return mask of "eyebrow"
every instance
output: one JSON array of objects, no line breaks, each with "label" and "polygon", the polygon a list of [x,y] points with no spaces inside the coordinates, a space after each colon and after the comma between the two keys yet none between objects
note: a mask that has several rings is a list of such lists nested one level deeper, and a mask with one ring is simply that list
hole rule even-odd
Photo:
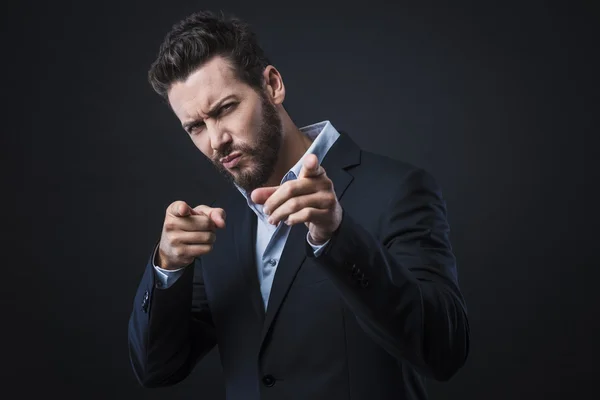
[{"label": "eyebrow", "polygon": [[[212,108],[205,114],[209,117],[212,117],[216,115],[218,111],[218,110],[222,105],[226,101],[236,97],[234,94],[229,94],[231,95],[226,96],[213,105]],[[203,120],[200,117],[199,119],[195,119],[190,121],[183,124],[183,129],[187,131],[189,127]]]}]

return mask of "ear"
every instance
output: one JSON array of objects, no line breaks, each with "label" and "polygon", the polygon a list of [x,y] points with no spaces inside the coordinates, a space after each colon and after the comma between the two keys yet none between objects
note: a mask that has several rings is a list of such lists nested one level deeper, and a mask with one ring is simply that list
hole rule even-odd
[{"label": "ear", "polygon": [[285,96],[285,87],[281,75],[277,69],[273,65],[268,65],[263,72],[263,76],[266,86],[266,90],[267,94],[270,99],[275,105],[282,104],[284,100]]}]

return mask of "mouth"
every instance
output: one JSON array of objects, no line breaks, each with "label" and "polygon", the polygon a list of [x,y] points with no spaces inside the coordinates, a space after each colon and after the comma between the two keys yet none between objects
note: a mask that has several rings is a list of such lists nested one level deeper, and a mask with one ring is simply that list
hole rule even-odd
[{"label": "mouth", "polygon": [[234,152],[229,155],[221,159],[220,161],[226,168],[230,169],[236,166],[240,159],[242,154],[239,152]]}]

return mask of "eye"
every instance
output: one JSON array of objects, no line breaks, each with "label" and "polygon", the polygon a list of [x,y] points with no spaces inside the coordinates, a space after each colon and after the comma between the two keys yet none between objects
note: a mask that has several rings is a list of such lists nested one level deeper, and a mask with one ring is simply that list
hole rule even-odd
[{"label": "eye", "polygon": [[219,111],[219,114],[222,114],[232,109],[237,103],[233,102],[231,103],[229,103],[221,107]]},{"label": "eye", "polygon": [[196,122],[188,127],[188,133],[191,134],[199,132],[205,125],[204,122]]}]

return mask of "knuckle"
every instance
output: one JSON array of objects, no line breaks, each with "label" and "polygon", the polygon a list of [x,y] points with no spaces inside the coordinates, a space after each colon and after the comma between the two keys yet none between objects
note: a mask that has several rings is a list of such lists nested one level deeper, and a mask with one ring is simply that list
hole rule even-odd
[{"label": "knuckle", "polygon": [[169,244],[170,242],[171,247],[177,248],[181,245],[181,241],[177,236],[173,235],[168,238]]},{"label": "knuckle", "polygon": [[289,205],[291,209],[297,209],[297,208],[299,205],[299,200],[296,198],[291,198],[289,201]]},{"label": "knuckle", "polygon": [[332,191],[333,189],[333,182],[329,179],[324,179],[323,182],[323,188],[328,191]]},{"label": "knuckle", "polygon": [[198,215],[194,225],[196,230],[205,230],[209,228],[209,222],[210,222],[209,218],[203,215],[199,216]]},{"label": "knuckle", "polygon": [[199,216],[194,216],[193,222],[190,228],[191,231],[200,231],[204,230],[205,225],[205,221]]},{"label": "knuckle", "polygon": [[165,221],[164,225],[164,229],[167,231],[171,231],[175,230],[176,227],[174,221],[170,219],[169,219]]},{"label": "knuckle", "polygon": [[289,196],[295,195],[294,194],[295,192],[295,188],[293,184],[295,182],[291,181],[289,181],[284,184],[284,195]]},{"label": "knuckle", "polygon": [[215,230],[216,228],[216,226],[213,220],[207,217],[204,223],[204,229],[211,232]]},{"label": "knuckle", "polygon": [[198,207],[199,210],[202,214],[203,216],[208,217],[214,209],[204,205]]},{"label": "knuckle", "polygon": [[200,205],[199,205],[195,207],[194,206],[193,210],[198,213],[204,213],[204,206]]},{"label": "knuckle", "polygon": [[173,243],[173,239],[174,237],[171,233],[167,232],[165,233],[164,233],[162,238],[161,241],[170,247],[172,247]]},{"label": "knuckle", "polygon": [[304,219],[311,219],[314,215],[314,209],[308,208],[307,208],[303,210],[302,211],[300,214]]},{"label": "knuckle", "polygon": [[181,248],[174,248],[173,250],[173,254],[175,258],[180,259],[181,259],[185,257],[185,253],[183,249]]},{"label": "knuckle", "polygon": [[206,244],[211,242],[212,238],[211,232],[202,232],[202,234],[200,236],[200,241],[202,244]]},{"label": "knuckle", "polygon": [[336,204],[337,200],[336,196],[333,193],[326,198],[326,200],[328,207],[332,207]]}]

